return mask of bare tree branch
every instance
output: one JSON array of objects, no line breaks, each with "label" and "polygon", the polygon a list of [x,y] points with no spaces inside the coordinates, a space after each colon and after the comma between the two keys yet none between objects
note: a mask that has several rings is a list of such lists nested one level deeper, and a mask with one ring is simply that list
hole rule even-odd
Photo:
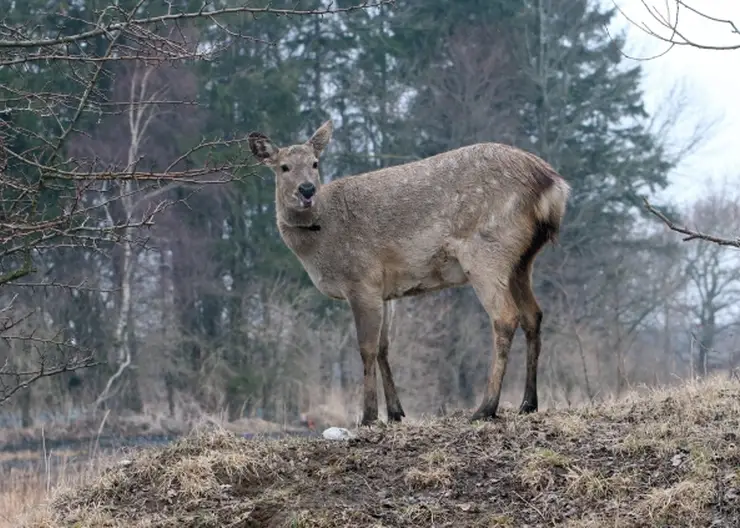
[{"label": "bare tree branch", "polygon": [[19,372],[12,369],[5,365],[0,368],[0,405],[8,400],[18,392],[26,389],[36,382],[43,378],[53,377],[61,374],[98,366],[100,363],[94,360],[92,355],[80,357],[74,357],[60,364],[59,363],[47,368],[42,362],[38,369]]},{"label": "bare tree branch", "polygon": [[[61,326],[69,322],[49,322],[48,313],[32,306],[30,297],[17,303],[14,293],[25,288],[63,288],[80,291],[93,288],[103,293],[105,286],[45,279],[42,273],[51,260],[48,252],[82,251],[85,256],[121,255],[122,270],[106,302],[117,299],[112,354],[114,372],[96,403],[103,403],[115,391],[114,384],[132,366],[131,325],[133,275],[139,253],[150,243],[150,229],[163,211],[187,198],[174,199],[173,189],[191,187],[194,193],[208,184],[224,184],[251,174],[254,164],[242,137],[198,137],[197,130],[183,136],[184,146],[173,143],[165,156],[153,156],[149,142],[168,122],[199,113],[192,61],[210,61],[238,41],[263,42],[234,28],[243,16],[318,16],[340,14],[393,3],[393,0],[360,0],[354,5],[306,10],[253,6],[243,0],[220,4],[228,7],[215,8],[211,0],[205,0],[198,9],[179,8],[170,3],[137,0],[125,8],[112,1],[82,17],[55,11],[34,13],[35,20],[53,16],[54,24],[11,22],[18,7],[11,3],[11,13],[0,13],[0,250],[0,301],[8,304],[0,313],[0,339],[6,346],[0,353],[0,403],[39,380],[99,364],[93,352],[68,337],[67,329],[56,332],[46,326]],[[95,137],[105,128],[115,131],[107,147]],[[67,23],[76,30],[70,35],[61,30]],[[123,155],[116,149],[126,144]]]},{"label": "bare tree branch", "polygon": [[725,238],[691,229],[687,227],[683,227],[676,224],[649,203],[648,199],[644,199],[645,205],[647,210],[658,218],[671,230],[687,236],[682,241],[701,240],[705,240],[719,245],[740,248],[740,237],[733,239]]},{"label": "bare tree branch", "polygon": [[[650,36],[668,44],[667,49],[654,56],[642,59],[648,60],[663,56],[675,46],[691,47],[705,50],[728,51],[740,49],[740,23],[724,17],[709,15],[705,11],[691,5],[685,0],[665,0],[663,10],[645,0],[640,1],[652,20],[652,25],[646,22],[637,22],[634,18],[629,16],[621,9],[616,0],[613,0],[615,6],[619,11],[631,24]],[[679,27],[681,17],[687,12],[703,20],[716,24],[719,32],[722,28],[728,30],[728,35],[737,39],[737,43],[723,44],[711,44],[697,41],[689,37],[683,29]]]},{"label": "bare tree branch", "polygon": [[[177,22],[196,19],[209,19],[214,20],[221,17],[238,14],[290,16],[312,16],[345,13],[384,5],[393,4],[395,0],[379,0],[375,2],[364,2],[343,8],[332,7],[311,10],[283,9],[269,7],[257,8],[244,5],[227,8],[217,9],[210,8],[210,2],[204,2],[199,10],[193,11],[170,12],[164,15],[142,18],[126,17],[126,20],[103,23],[102,18],[102,14],[108,14],[118,15],[125,14],[122,9],[117,6],[107,6],[101,15],[100,25],[92,30],[71,35],[49,39],[40,39],[22,38],[5,40],[0,38],[0,48],[30,48],[56,46],[90,40],[96,37],[104,35],[108,36],[117,32],[131,31],[168,22]],[[137,6],[129,12],[135,14],[145,0],[140,0]],[[2,29],[11,30],[6,26],[0,25],[0,34],[4,33]],[[18,28],[13,28],[13,33],[18,32]]]}]

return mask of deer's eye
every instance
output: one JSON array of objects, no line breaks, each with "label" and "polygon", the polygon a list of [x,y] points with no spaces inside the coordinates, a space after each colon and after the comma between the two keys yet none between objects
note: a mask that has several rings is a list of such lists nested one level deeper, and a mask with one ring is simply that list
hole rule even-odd
[{"label": "deer's eye", "polygon": [[284,164],[282,165],[281,166],[281,170],[284,172],[288,172],[290,169],[288,165]]},{"label": "deer's eye", "polygon": [[318,161],[314,161],[313,164],[313,168],[316,169],[318,168]]}]

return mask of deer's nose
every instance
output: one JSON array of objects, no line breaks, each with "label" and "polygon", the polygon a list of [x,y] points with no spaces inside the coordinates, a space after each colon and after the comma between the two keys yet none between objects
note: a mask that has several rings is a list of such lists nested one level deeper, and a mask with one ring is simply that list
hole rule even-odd
[{"label": "deer's nose", "polygon": [[312,197],[316,192],[316,188],[314,184],[309,182],[304,182],[299,185],[298,188],[299,193],[305,198],[308,199]]}]

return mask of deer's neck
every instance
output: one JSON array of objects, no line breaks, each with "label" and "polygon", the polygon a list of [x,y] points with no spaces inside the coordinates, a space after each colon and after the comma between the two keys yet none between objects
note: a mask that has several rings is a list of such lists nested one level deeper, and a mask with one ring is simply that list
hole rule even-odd
[{"label": "deer's neck", "polygon": [[300,258],[309,258],[316,250],[320,242],[322,228],[320,215],[321,205],[319,199],[311,208],[304,210],[286,207],[278,199],[276,208],[278,229],[285,244]]},{"label": "deer's neck", "polygon": [[282,207],[278,203],[277,215],[278,223],[291,228],[311,230],[318,230],[315,228],[320,227],[318,209],[317,205],[306,210],[300,210]]},{"label": "deer's neck", "polygon": [[[311,259],[316,253],[321,245],[323,236],[321,223],[315,221],[302,223],[298,223],[287,221],[278,214],[277,224],[279,232],[283,241],[290,250],[296,254],[301,260],[306,259]],[[318,220],[313,217],[312,220]]]}]

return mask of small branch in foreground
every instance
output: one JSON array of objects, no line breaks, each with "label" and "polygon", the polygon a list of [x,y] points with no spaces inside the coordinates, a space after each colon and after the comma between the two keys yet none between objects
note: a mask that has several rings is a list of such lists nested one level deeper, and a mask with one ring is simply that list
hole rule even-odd
[{"label": "small branch in foreground", "polygon": [[740,236],[734,239],[724,238],[709,234],[704,233],[685,227],[678,226],[672,221],[650,204],[648,200],[644,199],[647,210],[658,218],[671,230],[684,235],[683,241],[700,240],[708,241],[722,246],[726,246],[740,248]]},{"label": "small branch in foreground", "polygon": [[[100,23],[93,29],[71,35],[46,39],[42,38],[0,39],[0,48],[32,48],[63,45],[89,40],[102,35],[106,35],[141,27],[195,19],[208,19],[213,20],[217,17],[241,14],[287,16],[315,16],[341,14],[389,4],[393,4],[394,0],[379,0],[375,2],[362,2],[358,4],[341,8],[337,7],[304,10],[288,8],[259,7],[239,6],[207,10],[207,2],[199,10],[179,12],[170,12],[163,15],[140,18],[129,17],[127,20],[105,24]],[[129,13],[135,16],[135,9]],[[6,31],[13,28],[5,27]]]},{"label": "small branch in foreground", "polygon": [[[688,12],[701,19],[715,24],[719,28],[727,28],[731,36],[740,37],[740,30],[737,23],[730,19],[710,15],[690,5],[684,0],[673,0],[673,10],[668,0],[665,1],[665,12],[660,11],[657,7],[648,4],[647,0],[641,0],[641,3],[659,29],[653,29],[645,22],[639,22],[628,16],[615,0],[613,0],[613,4],[620,13],[633,25],[649,36],[668,44],[667,49],[653,56],[641,60],[650,60],[664,55],[673,48],[677,46],[693,47],[698,49],[720,51],[730,51],[740,49],[740,43],[726,44],[711,44],[699,42],[689,38],[679,27],[679,22],[683,13]],[[667,31],[667,35],[659,34],[659,30]]]},{"label": "small branch in foreground", "polygon": [[[42,378],[53,377],[65,373],[97,366],[100,364],[91,355],[84,357],[71,359],[60,364],[45,368],[43,364],[36,370],[21,372],[16,372],[7,370],[7,365],[0,367],[0,405],[11,398],[15,393],[27,388]],[[7,379],[14,380],[10,384],[5,381]]]}]

